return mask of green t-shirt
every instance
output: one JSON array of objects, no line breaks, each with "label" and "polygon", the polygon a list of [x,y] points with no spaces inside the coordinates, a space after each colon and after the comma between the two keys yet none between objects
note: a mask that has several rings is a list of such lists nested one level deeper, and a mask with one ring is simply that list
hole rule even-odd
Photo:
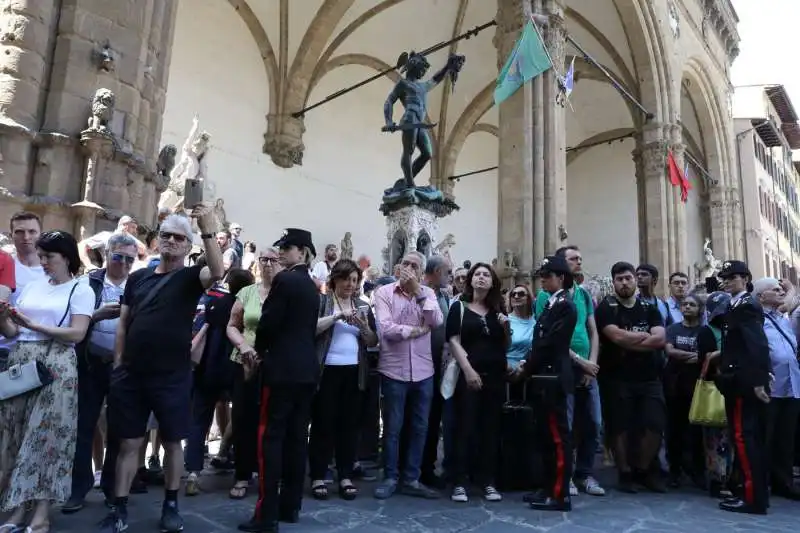
[{"label": "green t-shirt", "polygon": [[[588,360],[590,352],[590,340],[586,324],[588,316],[593,316],[594,312],[594,308],[591,297],[588,292],[580,286],[576,286],[573,292],[572,297],[577,313],[577,323],[572,338],[570,348],[581,357]],[[538,319],[543,311],[550,294],[542,290],[538,293],[535,305],[535,316]]]}]

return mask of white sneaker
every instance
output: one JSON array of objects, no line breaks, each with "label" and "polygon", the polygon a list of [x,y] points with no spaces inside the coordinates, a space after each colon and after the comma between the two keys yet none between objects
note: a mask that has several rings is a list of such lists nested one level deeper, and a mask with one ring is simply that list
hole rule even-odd
[{"label": "white sneaker", "polygon": [[570,484],[569,489],[570,496],[578,496],[579,494],[578,488],[572,480],[570,480]]},{"label": "white sneaker", "polygon": [[451,500],[454,502],[459,502],[464,503],[469,501],[469,499],[465,487],[461,486],[455,486],[451,495]]},{"label": "white sneaker", "polygon": [[100,488],[101,483],[102,471],[98,471],[94,473],[94,481],[93,488],[96,488],[94,489]]},{"label": "white sneaker", "polygon": [[590,476],[584,480],[580,481],[581,489],[587,494],[595,496],[605,496],[606,493],[603,487],[599,485],[598,481]]},{"label": "white sneaker", "polygon": [[489,485],[484,488],[484,497],[486,501],[491,502],[497,502],[502,501],[502,495],[497,491],[495,487]]}]

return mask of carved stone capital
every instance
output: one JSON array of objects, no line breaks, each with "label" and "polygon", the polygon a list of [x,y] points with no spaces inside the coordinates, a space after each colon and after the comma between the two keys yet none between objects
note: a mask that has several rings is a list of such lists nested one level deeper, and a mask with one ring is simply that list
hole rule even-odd
[{"label": "carved stone capital", "polygon": [[642,173],[644,178],[663,175],[666,167],[667,143],[663,140],[659,140],[651,142],[640,144],[632,153],[634,161],[638,170]]},{"label": "carved stone capital", "polygon": [[81,133],[80,142],[83,147],[86,154],[90,156],[97,156],[106,159],[110,159],[114,154],[115,143],[113,137],[108,130],[87,129]]},{"label": "carved stone capital", "polygon": [[302,118],[296,118],[290,115],[278,115],[272,114],[267,116],[268,122],[268,130],[264,137],[263,151],[271,156],[273,162],[283,168],[290,168],[296,165],[302,165],[305,146],[302,139],[306,129]]}]

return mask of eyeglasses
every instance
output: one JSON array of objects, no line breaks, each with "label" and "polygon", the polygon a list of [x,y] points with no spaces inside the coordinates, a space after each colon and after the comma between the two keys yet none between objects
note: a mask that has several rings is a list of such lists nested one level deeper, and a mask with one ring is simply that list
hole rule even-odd
[{"label": "eyeglasses", "polygon": [[110,255],[113,262],[121,263],[123,262],[129,265],[133,264],[136,258],[118,253],[114,253]]},{"label": "eyeglasses", "polygon": [[509,294],[511,298],[523,298],[527,297],[527,293],[524,291],[513,291]]},{"label": "eyeglasses", "polygon": [[178,243],[184,243],[187,239],[186,235],[171,232],[161,231],[159,234],[160,239],[167,241],[171,239]]},{"label": "eyeglasses", "polygon": [[259,257],[259,262],[264,265],[277,263],[279,260],[275,258],[262,256],[263,257]]}]

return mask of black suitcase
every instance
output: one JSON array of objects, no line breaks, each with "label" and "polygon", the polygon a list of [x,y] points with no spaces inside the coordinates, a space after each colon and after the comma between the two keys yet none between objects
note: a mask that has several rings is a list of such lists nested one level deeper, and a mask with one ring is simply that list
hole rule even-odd
[{"label": "black suitcase", "polygon": [[499,491],[524,491],[533,490],[540,487],[542,483],[541,453],[537,449],[536,443],[537,419],[535,411],[528,397],[532,386],[532,380],[523,383],[506,385],[506,400],[501,414],[497,478],[496,483]]}]

